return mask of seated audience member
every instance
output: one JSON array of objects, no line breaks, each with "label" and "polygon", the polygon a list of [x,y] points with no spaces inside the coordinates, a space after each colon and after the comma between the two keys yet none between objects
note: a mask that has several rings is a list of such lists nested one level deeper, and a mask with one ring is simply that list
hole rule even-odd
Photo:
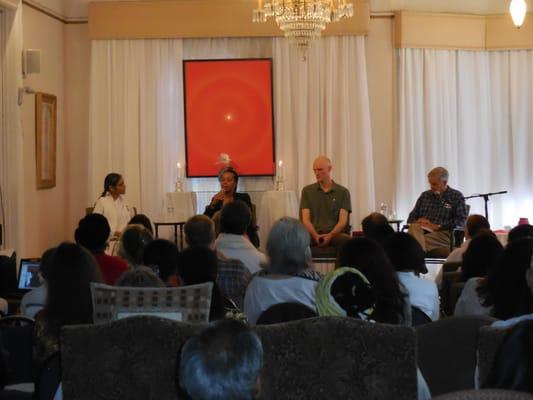
[{"label": "seated audience member", "polygon": [[114,285],[117,280],[124,272],[128,270],[128,264],[122,258],[108,255],[105,252],[110,231],[110,227],[106,218],[100,214],[89,214],[79,221],[78,227],[75,232],[75,239],[78,244],[86,248],[92,253],[99,265],[101,274],[104,282],[110,285]]},{"label": "seated audience member", "polygon": [[518,225],[513,228],[508,234],[508,243],[512,242],[521,238],[527,237],[532,238],[533,238],[533,225],[527,224],[521,224],[523,225]]},{"label": "seated audience member", "polygon": [[144,251],[144,265],[154,270],[166,285],[175,287],[178,286],[177,273],[179,251],[176,245],[168,240],[160,239],[155,239],[146,245]]},{"label": "seated audience member", "polygon": [[55,248],[50,248],[44,252],[41,258],[41,262],[39,272],[42,282],[40,286],[31,290],[22,297],[20,308],[22,315],[34,318],[37,313],[46,306],[47,292],[47,285],[48,275],[51,265]]},{"label": "seated audience member", "polygon": [[459,298],[456,304],[454,314],[455,316],[474,315],[490,315],[491,308],[483,306],[482,301],[478,293],[478,287],[481,282],[486,279],[488,274],[500,261],[504,252],[504,248],[492,232],[488,231],[488,233],[482,233],[473,238],[470,243],[463,256],[463,261],[460,281],[466,282]]},{"label": "seated audience member", "polygon": [[46,307],[37,314],[34,330],[34,357],[37,365],[41,365],[50,355],[59,350],[59,338],[60,328],[65,325],[86,324],[92,323],[93,318],[90,282],[102,282],[98,266],[92,255],[88,251],[73,243],[64,242],[58,246],[53,255],[48,273],[48,291]]},{"label": "seated audience member", "polygon": [[531,262],[533,251],[533,238],[524,237],[510,242],[504,250],[502,258],[488,274],[487,278],[481,281],[478,286],[477,292],[481,299],[481,304],[485,307],[490,309],[490,315],[499,319],[505,320],[533,313],[532,301],[533,297],[529,283]]},{"label": "seated audience member", "polygon": [[[205,209],[204,214],[215,220],[219,218],[219,212],[228,204],[236,200],[244,202],[248,207],[251,213],[252,209],[252,205],[250,197],[247,193],[241,193],[237,192],[237,188],[239,176],[234,168],[230,167],[226,167],[220,170],[218,177],[221,187],[221,191],[216,194],[211,200],[210,204]],[[257,248],[258,248],[260,244],[256,226],[253,225],[251,216],[246,229],[246,234],[251,243]]]},{"label": "seated audience member", "polygon": [[481,387],[485,388],[503,389],[524,392],[533,393],[533,320],[528,320],[519,323],[510,329],[500,347],[493,362],[491,372]]},{"label": "seated audience member", "polygon": [[154,231],[150,219],[144,214],[137,214],[132,217],[128,223],[128,225],[132,225],[136,224],[144,226],[152,235],[153,236],[154,235]]},{"label": "seated audience member", "polygon": [[[360,271],[354,268],[343,267],[330,272],[323,277],[317,286],[316,295],[316,299],[317,309],[320,316],[339,316],[356,318],[365,321],[373,322],[371,316],[374,312],[376,304],[376,299],[370,283]],[[418,400],[423,400],[430,399],[431,395],[428,386],[419,369],[417,367]]]},{"label": "seated audience member", "polygon": [[420,244],[424,252],[428,252],[434,249],[441,248],[449,248],[451,243],[451,237],[450,230],[456,227],[463,227],[467,216],[465,201],[462,193],[452,188],[448,184],[448,171],[442,167],[435,167],[427,174],[430,189],[422,193],[418,199],[413,209],[408,216],[409,232]]},{"label": "seated audience member", "polygon": [[337,265],[354,268],[361,272],[370,282],[376,302],[371,318],[376,321],[384,323],[410,325],[410,305],[407,298],[407,294],[403,292],[398,278],[393,267],[383,249],[377,242],[367,238],[355,238],[349,240],[342,248],[337,258]]},{"label": "seated audience member", "polygon": [[200,334],[189,339],[182,347],[179,364],[179,384],[192,400],[222,399],[251,400],[259,396],[261,387],[260,376],[263,364],[263,348],[258,335],[245,325],[235,320],[227,319],[218,322],[208,328]]},{"label": "seated audience member", "polygon": [[265,263],[266,259],[265,255],[255,248],[246,235],[246,230],[250,223],[251,217],[251,213],[249,207],[243,202],[239,200],[235,200],[225,205],[221,212],[220,216],[221,232],[215,242],[215,248],[226,257],[240,260],[249,270],[253,274],[261,269],[261,264]]},{"label": "seated audience member", "polygon": [[303,304],[315,310],[315,288],[322,275],[311,269],[311,254],[309,246],[310,240],[309,234],[301,222],[294,218],[284,217],[277,221],[273,226],[269,234],[267,242],[267,251],[269,262],[264,269],[254,275],[248,285],[244,301],[244,312],[250,324],[255,324],[260,315],[271,306],[279,303],[292,302]]},{"label": "seated audience member", "polygon": [[[250,271],[244,265],[240,260],[225,257],[221,252],[217,251],[218,265],[217,283],[222,294],[236,304],[238,308],[242,310],[244,297],[247,285],[251,275]],[[185,240],[189,248],[209,249],[214,251],[215,247],[215,232],[213,220],[204,215],[197,215],[190,218],[186,223],[184,227],[185,235]]]},{"label": "seated audience member", "polygon": [[317,182],[306,186],[302,189],[300,208],[302,222],[311,237],[311,245],[320,247],[333,246],[338,249],[351,237],[348,235],[349,225],[349,215],[351,212],[351,204],[350,193],[348,189],[334,182],[331,175],[332,169],[331,160],[324,156],[318,156],[313,163],[313,170]]},{"label": "seated audience member", "polygon": [[144,261],[144,250],[147,244],[151,242],[153,238],[149,231],[141,225],[128,225],[122,234],[119,241],[118,256],[119,256],[126,260],[130,268],[135,268],[143,265]]},{"label": "seated audience member", "polygon": [[179,257],[178,270],[179,275],[184,286],[199,284],[209,282],[213,282],[213,287],[210,312],[209,320],[212,321],[224,318],[227,310],[230,306],[221,293],[216,281],[217,277],[217,258],[215,252],[209,249],[189,248],[181,252]]},{"label": "seated audience member", "polygon": [[463,255],[470,243],[471,239],[478,235],[481,231],[486,230],[490,230],[490,224],[488,220],[483,216],[478,214],[473,214],[468,217],[466,223],[465,232],[464,230],[466,240],[462,243],[460,247],[456,248],[450,253],[446,259],[446,262],[461,262],[463,258]]},{"label": "seated audience member", "polygon": [[437,287],[434,282],[418,277],[417,272],[423,267],[425,254],[422,248],[415,238],[405,233],[400,232],[392,234],[386,242],[385,249],[389,258],[397,272],[398,279],[408,293],[411,306],[416,307],[430,317],[433,321],[439,319],[439,299]]},{"label": "seated audience member", "polygon": [[139,267],[134,270],[131,270],[124,273],[117,282],[115,286],[126,287],[148,287],[161,288],[166,287],[165,283],[148,267]]},{"label": "seated audience member", "polygon": [[310,318],[317,317],[317,312],[300,303],[279,303],[271,307],[261,314],[256,323],[258,325],[268,325]]},{"label": "seated audience member", "polygon": [[366,237],[374,240],[382,246],[387,238],[394,233],[393,229],[390,225],[387,219],[384,215],[380,213],[374,212],[367,216],[362,220],[362,227],[365,238]]}]

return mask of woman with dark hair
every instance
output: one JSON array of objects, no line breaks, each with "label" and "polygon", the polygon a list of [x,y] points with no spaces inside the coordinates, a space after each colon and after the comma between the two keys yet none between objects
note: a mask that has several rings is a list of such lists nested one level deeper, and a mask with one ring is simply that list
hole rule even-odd
[{"label": "woman with dark hair", "polygon": [[489,272],[487,278],[481,281],[478,286],[477,292],[481,299],[481,304],[485,307],[490,309],[490,314],[494,317],[500,319],[507,319],[531,313],[533,308],[531,288],[529,288],[526,277],[526,272],[530,267],[533,251],[533,238],[521,238],[513,241],[508,244],[499,263]]},{"label": "woman with dark hair", "polygon": [[43,362],[52,354],[59,349],[59,334],[61,326],[79,324],[90,324],[93,320],[93,315],[90,282],[102,282],[99,269],[95,259],[88,251],[73,243],[64,242],[58,246],[53,255],[48,273],[48,291],[46,307],[37,314],[34,333],[34,356],[39,365]]},{"label": "woman with dark hair", "polygon": [[397,232],[390,236],[385,243],[385,250],[395,270],[399,280],[402,285],[407,291],[411,306],[417,308],[423,312],[433,320],[439,319],[439,299],[437,287],[434,282],[418,277],[419,273],[425,266],[425,253],[418,241],[413,237],[407,233]]},{"label": "woman with dark hair", "polygon": [[316,309],[315,300],[315,288],[322,275],[311,269],[310,236],[303,224],[295,218],[284,217],[277,221],[273,226],[269,234],[267,242],[267,253],[269,261],[265,268],[252,276],[247,288],[244,301],[244,312],[250,324],[255,324],[260,315],[266,310],[276,304],[290,302],[303,304],[314,310]]},{"label": "woman with dark hair", "polygon": [[145,248],[153,239],[153,238],[149,231],[141,225],[136,224],[127,226],[120,238],[117,252],[118,256],[124,259],[132,269],[144,265],[144,252]]},{"label": "woman with dark hair", "polygon": [[123,177],[117,173],[110,173],[105,177],[104,184],[104,189],[100,197],[96,202],[93,212],[104,215],[108,220],[111,230],[111,235],[114,237],[119,237],[124,228],[125,228],[134,213],[134,209],[126,205],[123,199],[126,189]]},{"label": "woman with dark hair", "polygon": [[[252,212],[252,205],[250,197],[247,193],[241,193],[237,192],[237,188],[239,176],[236,170],[230,167],[225,167],[219,171],[218,179],[221,186],[221,190],[217,194],[212,197],[210,204],[206,206],[204,214],[215,220],[219,214],[217,214],[225,205],[235,200],[241,200],[250,208],[250,212]],[[247,235],[250,241],[255,247],[259,247],[259,238],[257,232],[257,228],[252,220],[247,229]],[[217,228],[217,233],[220,231]]]},{"label": "woman with dark hair", "polygon": [[407,299],[407,294],[403,292],[395,271],[383,249],[378,243],[373,240],[366,238],[355,238],[349,240],[341,249],[337,258],[337,265],[344,267],[350,267],[355,268],[367,277],[371,285],[376,301],[376,306],[371,316],[373,320],[384,323],[397,324],[405,324],[410,325],[410,305]]},{"label": "woman with dark hair", "polygon": [[155,239],[146,245],[144,252],[144,265],[153,269],[156,270],[161,280],[169,286],[178,286],[177,278],[177,274],[179,251],[177,246],[173,243],[167,240],[161,239]]},{"label": "woman with dark hair", "polygon": [[472,238],[463,256],[463,262],[460,280],[466,283],[456,304],[454,312],[454,316],[476,315],[490,315],[490,308],[483,306],[482,301],[477,292],[478,287],[492,269],[499,263],[504,252],[504,248],[494,234],[490,233],[485,233]]}]

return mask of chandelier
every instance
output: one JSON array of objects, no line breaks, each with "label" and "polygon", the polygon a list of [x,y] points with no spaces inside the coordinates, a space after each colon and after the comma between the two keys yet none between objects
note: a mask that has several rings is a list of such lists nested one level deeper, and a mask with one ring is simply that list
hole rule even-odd
[{"label": "chandelier", "polygon": [[527,5],[525,0],[512,0],[510,4],[510,11],[513,22],[517,28],[521,27],[524,21],[526,15],[527,9]]},{"label": "chandelier", "polygon": [[258,0],[258,8],[253,11],[253,22],[266,22],[267,18],[274,17],[278,25],[290,42],[294,44],[300,48],[307,49],[310,43],[314,38],[319,37],[328,23],[338,21],[343,18],[353,16],[353,5],[345,0],[266,0],[262,6],[262,0]]}]

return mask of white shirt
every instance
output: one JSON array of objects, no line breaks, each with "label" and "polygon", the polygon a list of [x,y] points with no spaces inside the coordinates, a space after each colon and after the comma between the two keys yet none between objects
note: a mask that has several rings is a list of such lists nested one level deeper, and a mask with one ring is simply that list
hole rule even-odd
[{"label": "white shirt", "polygon": [[430,317],[434,321],[439,319],[439,306],[440,305],[437,287],[435,283],[426,279],[420,278],[415,275],[414,272],[397,272],[397,275],[401,283],[408,292],[411,305],[418,308]]},{"label": "white shirt", "polygon": [[248,285],[244,300],[244,312],[250,324],[254,325],[263,312],[273,305],[286,302],[293,302],[303,304],[316,311],[315,292],[318,282],[313,280],[300,277],[296,277],[280,275],[272,276],[256,276],[252,278]]},{"label": "white shirt", "polygon": [[252,274],[262,269],[261,264],[266,263],[266,256],[255,248],[252,244],[245,236],[233,234],[221,233],[215,241],[215,248],[227,258],[232,258],[240,260],[248,269]]},{"label": "white shirt", "polygon": [[47,298],[47,285],[43,281],[42,285],[30,291],[23,296],[20,306],[21,310],[21,314],[29,317],[33,319],[38,312],[45,307]]},{"label": "white shirt", "polygon": [[108,193],[105,197],[100,197],[96,202],[93,212],[104,215],[108,221],[111,229],[111,236],[113,236],[117,231],[122,232],[127,225],[133,214],[132,208],[125,204],[121,195],[116,200]]},{"label": "white shirt", "polygon": [[471,278],[466,282],[459,298],[456,304],[454,312],[454,316],[484,315],[491,316],[492,306],[486,307],[482,305],[482,300],[477,291],[479,284],[482,280],[482,278],[477,277]]}]

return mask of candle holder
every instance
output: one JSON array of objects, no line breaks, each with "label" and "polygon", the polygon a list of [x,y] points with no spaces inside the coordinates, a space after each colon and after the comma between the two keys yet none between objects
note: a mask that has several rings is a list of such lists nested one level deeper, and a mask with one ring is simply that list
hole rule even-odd
[{"label": "candle holder", "polygon": [[182,192],[183,190],[183,183],[182,179],[178,179],[175,184],[175,192]]},{"label": "candle holder", "polygon": [[276,182],[276,190],[279,191],[283,191],[285,190],[284,185],[284,179],[278,176]]}]

